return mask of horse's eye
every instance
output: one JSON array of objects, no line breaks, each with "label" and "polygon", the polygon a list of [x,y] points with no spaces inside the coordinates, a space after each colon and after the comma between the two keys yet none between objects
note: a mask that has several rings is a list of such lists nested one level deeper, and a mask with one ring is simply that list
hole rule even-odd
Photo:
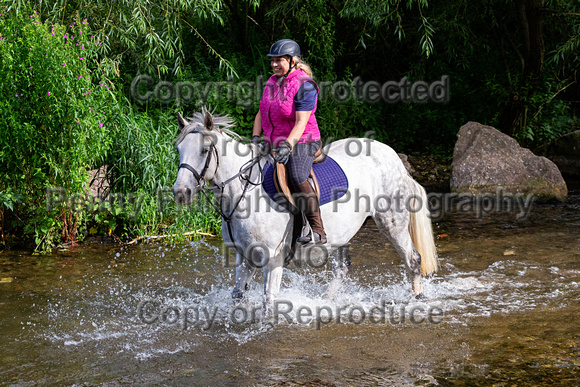
[{"label": "horse's eye", "polygon": [[208,153],[209,149],[207,148],[203,148],[201,152],[201,154],[205,154]]}]

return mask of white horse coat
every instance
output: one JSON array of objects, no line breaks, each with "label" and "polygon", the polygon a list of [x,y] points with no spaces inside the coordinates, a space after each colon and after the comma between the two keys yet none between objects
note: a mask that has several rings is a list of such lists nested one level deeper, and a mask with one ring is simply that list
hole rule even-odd
[{"label": "white horse coat", "polygon": [[[260,170],[270,156],[263,158],[251,168],[238,175],[259,154],[256,146],[242,143],[234,139],[238,135],[227,129],[233,126],[230,117],[212,116],[209,112],[201,111],[189,122],[178,116],[181,132],[176,141],[180,159],[180,167],[173,189],[177,202],[190,204],[193,196],[209,182],[224,214],[231,215],[229,232],[226,220],[222,219],[222,236],[227,245],[234,245],[236,254],[236,282],[232,292],[233,298],[241,298],[258,265],[263,270],[265,305],[271,305],[280,289],[284,259],[289,250],[292,236],[292,215],[271,200],[260,184],[247,186],[243,176],[254,182],[261,181]],[[338,248],[347,244],[360,228],[367,217],[372,217],[382,233],[386,235],[404,262],[411,279],[414,295],[422,298],[421,274],[426,275],[435,272],[438,266],[425,190],[409,175],[396,152],[386,145],[370,139],[344,139],[332,143],[324,149],[343,169],[348,179],[349,188],[344,197],[321,206],[320,210],[328,241],[325,245],[307,245],[296,250],[303,255],[310,248],[318,254],[329,253],[332,259],[334,276],[338,281],[346,274],[348,267],[336,253]],[[352,141],[359,141],[354,147]]]}]

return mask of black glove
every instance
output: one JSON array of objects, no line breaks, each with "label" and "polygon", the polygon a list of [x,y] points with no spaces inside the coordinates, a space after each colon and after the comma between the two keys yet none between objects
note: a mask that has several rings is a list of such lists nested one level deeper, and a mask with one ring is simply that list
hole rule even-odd
[{"label": "black glove", "polygon": [[257,135],[253,135],[251,138],[251,144],[258,145],[260,144],[261,140],[261,136]]},{"label": "black glove", "polygon": [[282,164],[286,164],[289,158],[292,148],[291,144],[287,141],[284,141],[279,147],[274,158],[277,162]]}]

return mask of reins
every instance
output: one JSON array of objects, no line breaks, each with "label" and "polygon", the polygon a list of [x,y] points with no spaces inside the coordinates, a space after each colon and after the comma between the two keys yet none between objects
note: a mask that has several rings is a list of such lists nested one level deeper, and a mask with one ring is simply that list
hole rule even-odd
[{"label": "reins", "polygon": [[[212,207],[219,213],[222,218],[226,222],[229,236],[234,248],[242,257],[247,258],[237,250],[233,235],[231,228],[231,220],[233,215],[247,191],[248,187],[251,185],[255,186],[260,185],[263,181],[259,181],[255,183],[250,180],[253,168],[258,163],[260,180],[263,176],[263,172],[262,167],[259,163],[265,154],[260,152],[259,156],[254,158],[254,152],[252,148],[252,158],[241,167],[238,173],[222,182],[211,186],[203,186],[203,182],[211,161],[213,153],[216,153],[216,167],[214,173],[217,172],[219,165],[219,159],[215,145],[212,143],[202,171],[199,173],[190,165],[186,163],[181,163],[177,169],[184,168],[192,172],[197,181],[201,192]],[[224,188],[231,182],[238,178],[244,181],[243,190],[228,216],[222,208],[224,193]],[[205,191],[220,189],[220,200],[219,205],[215,205]],[[250,169],[249,175],[244,173]]]}]

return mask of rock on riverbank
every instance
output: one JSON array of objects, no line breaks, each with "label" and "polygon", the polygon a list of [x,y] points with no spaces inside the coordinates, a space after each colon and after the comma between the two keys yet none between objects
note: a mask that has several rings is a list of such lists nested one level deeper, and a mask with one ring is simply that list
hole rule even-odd
[{"label": "rock on riverbank", "polygon": [[470,193],[474,195],[488,193],[494,194],[501,190],[506,195],[519,195],[532,194],[548,198],[556,198],[562,200],[567,196],[567,186],[557,166],[551,161],[544,157],[535,155],[528,149],[520,147],[516,140],[492,127],[473,122],[469,122],[460,128],[453,155],[452,174],[450,183],[452,192],[465,194]]}]

